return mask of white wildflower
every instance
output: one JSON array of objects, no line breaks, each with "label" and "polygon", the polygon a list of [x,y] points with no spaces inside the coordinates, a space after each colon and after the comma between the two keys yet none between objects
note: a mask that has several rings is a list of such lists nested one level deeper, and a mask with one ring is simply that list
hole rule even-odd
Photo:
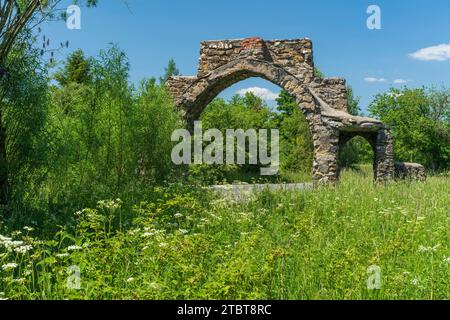
[{"label": "white wildflower", "polygon": [[216,215],[212,213],[210,213],[210,215],[211,217],[220,221],[223,219],[221,217]]},{"label": "white wildflower", "polygon": [[70,256],[69,255],[69,253],[64,253],[60,254],[57,254],[56,257],[58,258],[62,258]]},{"label": "white wildflower", "polygon": [[102,200],[97,203],[99,208],[104,209],[102,208],[111,209],[116,209],[121,208],[122,204],[123,203],[121,199],[118,199],[114,200]]},{"label": "white wildflower", "polygon": [[3,237],[0,240],[1,240],[1,244],[10,252],[11,252],[16,248],[24,245],[24,242],[22,241],[13,241],[11,238]]},{"label": "white wildflower", "polygon": [[23,284],[25,283],[25,279],[24,278],[21,278],[17,279],[13,279],[12,282],[18,284]]},{"label": "white wildflower", "polygon": [[127,279],[127,282],[130,283],[134,281],[135,279],[132,277],[131,277]]},{"label": "white wildflower", "polygon": [[128,232],[129,234],[133,236],[141,232],[141,229],[139,228],[135,228],[137,229],[133,229]]},{"label": "white wildflower", "polygon": [[30,245],[25,245],[15,248],[14,249],[15,252],[18,253],[23,254],[27,253],[27,252],[32,250],[34,248]]},{"label": "white wildflower", "polygon": [[74,215],[78,217],[82,216],[84,212],[84,210],[81,210],[74,213]]},{"label": "white wildflower", "polygon": [[419,245],[418,252],[422,253],[427,251],[428,250],[427,247],[421,245],[420,247]]},{"label": "white wildflower", "polygon": [[22,241],[12,241],[11,244],[12,247],[18,247],[23,245],[25,243]]},{"label": "white wildflower", "polygon": [[67,251],[77,251],[82,250],[82,247],[74,245],[70,246],[67,248]]},{"label": "white wildflower", "polygon": [[432,247],[419,246],[418,250],[420,253],[431,252],[436,252],[436,251],[440,246],[440,244],[439,244],[437,245],[436,245]]},{"label": "white wildflower", "polygon": [[160,289],[160,285],[156,283],[153,282],[149,284],[149,287],[152,289],[156,289],[156,290]]},{"label": "white wildflower", "polygon": [[5,272],[6,271],[11,270],[17,268],[18,264],[14,263],[10,263],[3,265],[2,268]]},{"label": "white wildflower", "polygon": [[155,229],[145,228],[146,233],[145,231],[142,236],[145,237],[149,237],[154,236],[158,234],[161,234],[161,231]]},{"label": "white wildflower", "polygon": [[0,235],[0,242],[2,243],[7,242],[11,242],[12,240],[12,238],[7,237]]},{"label": "white wildflower", "polygon": [[34,231],[34,228],[27,226],[26,225],[23,229],[26,231],[30,232]]},{"label": "white wildflower", "polygon": [[176,218],[182,218],[183,216],[183,214],[179,213],[177,213],[173,216]]},{"label": "white wildflower", "polygon": [[179,232],[184,235],[189,233],[189,231],[185,229],[179,229]]}]

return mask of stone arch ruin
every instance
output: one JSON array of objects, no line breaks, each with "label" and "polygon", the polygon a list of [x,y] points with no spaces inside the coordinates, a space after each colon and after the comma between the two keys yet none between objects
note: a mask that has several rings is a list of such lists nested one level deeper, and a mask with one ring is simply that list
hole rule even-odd
[{"label": "stone arch ruin", "polygon": [[[320,78],[315,76],[313,58],[313,47],[310,39],[281,40],[271,40],[265,41],[260,38],[249,38],[239,40],[203,41],[201,45],[198,73],[196,76],[179,76],[169,78],[166,84],[177,106],[182,112],[190,129],[210,102],[224,89],[242,80],[253,77],[261,77],[281,87],[295,97],[307,120],[313,137],[314,147],[313,180],[317,183],[336,182],[339,178],[338,156],[340,147],[353,137],[359,135],[367,139],[374,149],[374,174],[377,182],[394,179],[396,166],[393,159],[393,143],[390,131],[383,123],[374,119],[350,115],[347,108],[346,81],[341,78]],[[402,166],[409,168],[408,163]]]}]

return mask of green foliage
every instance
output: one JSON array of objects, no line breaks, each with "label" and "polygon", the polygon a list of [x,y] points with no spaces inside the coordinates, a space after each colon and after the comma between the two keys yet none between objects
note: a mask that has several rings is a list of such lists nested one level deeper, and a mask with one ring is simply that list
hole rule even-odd
[{"label": "green foliage", "polygon": [[0,114],[1,126],[7,132],[5,142],[6,151],[1,158],[1,164],[2,198],[9,198],[14,199],[15,204],[20,203],[33,192],[34,184],[42,178],[43,167],[47,164],[46,160],[47,150],[44,127],[47,122],[49,100],[47,72],[39,58],[38,52],[25,46],[20,50],[13,50],[8,57],[8,62],[11,66],[7,77],[1,80]]},{"label": "green foliage", "polygon": [[446,88],[437,89],[433,88],[410,89],[406,88],[400,89],[392,89],[387,93],[377,95],[369,108],[370,113],[377,117],[392,128],[395,148],[395,156],[398,160],[412,162],[418,162],[423,164],[433,171],[449,169],[450,165],[450,123],[449,119],[450,107],[450,90]]},{"label": "green foliage", "polygon": [[374,160],[374,152],[372,147],[367,140],[367,139],[361,136],[356,136],[346,143],[343,147],[339,152],[339,165],[343,168],[348,168],[357,169],[359,164],[372,164]]},{"label": "green foliage", "polygon": [[[91,198],[90,194],[102,195],[111,194],[120,195],[135,184],[146,183],[161,183],[172,173],[172,164],[170,156],[172,144],[169,138],[174,129],[182,125],[176,112],[164,88],[156,85],[153,80],[142,81],[137,91],[128,85],[128,75],[129,65],[125,54],[115,47],[101,52],[99,58],[92,62],[92,82],[71,82],[66,86],[54,89],[53,119],[50,131],[54,142],[51,162],[54,164],[50,180],[54,185],[50,196],[63,199],[70,196],[64,194],[68,189],[79,201]],[[61,77],[70,77],[70,67],[66,71]]]},{"label": "green foliage", "polygon": [[184,127],[179,114],[175,112],[175,109],[164,87],[156,85],[154,79],[141,81],[135,104],[134,118],[130,128],[132,133],[130,143],[133,142],[134,154],[138,156],[133,162],[139,163],[140,177],[147,183],[154,181],[161,182],[169,177],[175,170],[172,163],[171,156],[173,145],[171,141],[171,136],[174,130]]},{"label": "green foliage", "polygon": [[359,115],[361,114],[361,110],[359,105],[360,101],[360,97],[355,97],[353,90],[354,89],[350,86],[347,86],[347,92],[348,108],[348,112],[352,115]]},{"label": "green foliage", "polygon": [[82,50],[78,49],[71,54],[68,58],[64,66],[59,72],[55,73],[54,78],[56,79],[60,86],[66,86],[72,83],[83,84],[89,84],[92,80],[91,67],[92,69],[92,59],[86,59]]},{"label": "green foliage", "polygon": [[165,71],[164,76],[160,77],[160,84],[164,84],[170,76],[179,76],[180,74],[180,73],[173,58],[171,58],[168,63],[168,65],[165,69]]},{"label": "green foliage", "polygon": [[[202,114],[201,119],[204,131],[211,129],[219,129],[225,137],[227,129],[241,129],[245,131],[249,129],[275,129],[274,114],[263,100],[251,93],[246,93],[244,96],[236,95],[232,97],[228,103],[222,99],[218,98],[212,101]],[[239,180],[245,177],[249,178],[259,176],[260,165],[254,165],[246,164],[244,165],[233,165],[191,166],[190,170],[191,176],[206,183],[213,183]],[[246,157],[248,164],[248,153]]]},{"label": "green foliage", "polygon": [[[139,197],[152,185],[162,184],[178,176],[180,168],[175,168],[170,157],[172,146],[171,137],[172,131],[184,126],[164,87],[155,84],[155,79],[143,80],[137,90],[129,85],[128,75],[129,65],[125,54],[114,46],[101,52],[98,58],[83,58],[80,50],[70,56],[64,67],[57,74],[62,79],[61,86],[48,87],[48,78],[39,72],[39,66],[20,56],[20,62],[27,65],[17,64],[19,70],[8,94],[3,100],[3,118],[8,134],[8,167],[12,201],[5,219],[14,226],[33,224],[51,233],[59,223],[71,223],[70,216],[76,207],[93,205],[98,199],[112,196],[124,198]],[[78,72],[78,65],[83,65],[83,72]]]},{"label": "green foliage", "polygon": [[[365,138],[361,136],[356,136],[348,141],[344,145],[339,152],[339,165],[343,168],[348,168],[357,169],[359,164],[369,164],[373,163],[374,155],[373,148]],[[347,86],[348,112],[352,115],[361,115],[361,110],[359,105],[360,101],[360,98],[354,96],[353,88],[351,86]]]},{"label": "green foliage", "polygon": [[320,79],[323,79],[325,76],[319,68],[314,68],[314,76]]},{"label": "green foliage", "polygon": [[[175,185],[166,189],[154,189],[149,199],[131,208],[119,199],[100,201],[94,206],[75,213],[76,225],[74,229],[63,228],[49,239],[41,239],[35,230],[27,227],[17,232],[0,233],[0,291],[3,299],[368,299],[448,299],[450,295],[448,235],[448,179],[434,177],[420,184],[373,185],[370,169],[360,174],[345,171],[343,183],[338,186],[318,189],[313,192],[265,192],[243,203],[236,203],[226,197],[219,198],[193,186]],[[367,289],[368,268],[373,265],[380,266],[382,274],[381,290]],[[80,289],[72,289],[66,285],[73,275],[69,266],[80,268]]]},{"label": "green foliage", "polygon": [[277,109],[279,112],[277,115],[278,128],[280,129],[280,143],[281,163],[284,170],[311,172],[313,159],[313,148],[312,137],[308,122],[293,97],[283,89],[277,99]]},{"label": "green foliage", "polygon": [[[296,103],[294,98],[282,89],[277,102],[277,112],[271,110],[263,100],[251,93],[247,93],[243,96],[235,95],[227,102],[222,99],[216,99],[206,108],[201,117],[204,129],[216,128],[225,133],[225,129],[276,129],[280,129],[280,157],[282,173],[277,177],[271,177],[271,181],[291,181],[289,172],[296,171],[306,172],[310,175],[312,164],[312,139],[308,124],[301,110]],[[191,166],[190,172],[196,177],[207,183],[217,183],[237,181],[263,181],[254,178],[259,175],[259,165],[229,166]]]}]

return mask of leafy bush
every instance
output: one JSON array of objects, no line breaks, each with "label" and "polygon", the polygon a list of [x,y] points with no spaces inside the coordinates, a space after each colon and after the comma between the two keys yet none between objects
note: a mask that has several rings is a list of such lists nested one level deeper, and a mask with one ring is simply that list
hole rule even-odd
[{"label": "leafy bush", "polygon": [[449,170],[450,164],[450,91],[445,87],[438,89],[434,87],[428,88],[410,89],[406,88],[400,89],[392,89],[388,92],[377,95],[369,108],[370,112],[391,127],[393,132],[395,157],[400,161],[415,162],[421,163],[433,171]]}]

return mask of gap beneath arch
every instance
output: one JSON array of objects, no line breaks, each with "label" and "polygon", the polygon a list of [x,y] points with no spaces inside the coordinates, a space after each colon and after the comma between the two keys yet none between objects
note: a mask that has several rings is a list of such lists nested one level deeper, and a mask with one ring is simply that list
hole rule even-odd
[{"label": "gap beneath arch", "polygon": [[[312,138],[308,123],[302,111],[293,98],[279,87],[266,80],[259,78],[250,78],[241,81],[229,87],[220,93],[203,111],[200,117],[204,131],[210,129],[218,129],[225,135],[226,129],[241,129],[245,131],[249,129],[265,129],[270,130],[275,129],[279,130],[280,142],[280,169],[277,175],[271,176],[260,176],[261,163],[255,164],[235,165],[190,165],[190,176],[194,177],[209,185],[214,184],[249,183],[255,184],[262,183],[302,183],[311,181],[313,150]],[[246,147],[250,146],[247,141]]]}]

